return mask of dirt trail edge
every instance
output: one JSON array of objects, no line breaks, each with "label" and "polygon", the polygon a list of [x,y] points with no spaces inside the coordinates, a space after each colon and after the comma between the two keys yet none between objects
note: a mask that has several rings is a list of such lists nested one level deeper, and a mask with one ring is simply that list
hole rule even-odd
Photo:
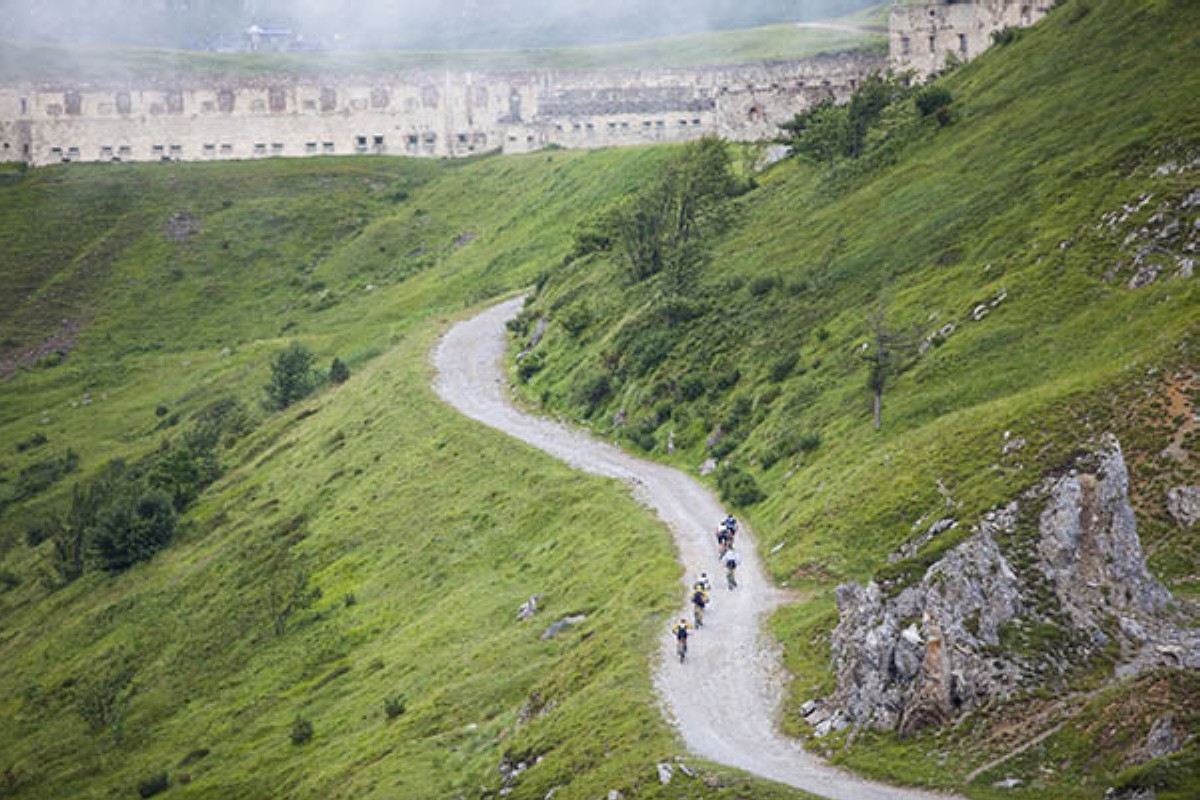
[{"label": "dirt trail edge", "polygon": [[711,533],[726,511],[705,487],[678,470],[639,459],[566,426],[518,411],[511,403],[503,363],[506,346],[505,322],[519,313],[523,300],[517,297],[453,327],[435,349],[436,392],[460,413],[530,444],[583,471],[630,483],[638,500],[655,509],[674,535],[688,583],[704,570],[714,579],[713,599],[703,629],[692,637],[686,665],[673,658],[673,644],[665,625],[655,683],[668,715],[690,750],[701,757],[836,800],[926,800],[948,796],[869,782],[827,765],[776,731],[775,718],[786,682],[778,650],[761,631],[766,615],[780,604],[784,596],[770,586],[748,530],[738,533],[743,562],[739,570],[740,586],[732,591],[725,588]]}]

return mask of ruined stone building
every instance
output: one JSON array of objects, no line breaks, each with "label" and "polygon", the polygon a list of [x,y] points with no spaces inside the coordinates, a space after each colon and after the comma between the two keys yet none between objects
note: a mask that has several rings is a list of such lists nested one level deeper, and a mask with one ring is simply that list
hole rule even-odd
[{"label": "ruined stone building", "polygon": [[941,71],[949,61],[967,62],[990,47],[992,33],[1008,27],[1028,27],[1043,17],[1053,7],[1053,0],[976,0],[972,2],[956,2],[952,0],[938,0],[937,2],[893,5],[889,19],[889,58],[892,68],[899,72],[910,70],[926,78]]},{"label": "ruined stone building", "polygon": [[845,101],[867,74],[889,68],[930,76],[944,67],[948,57],[969,60],[991,45],[991,32],[1010,26],[1029,26],[1046,13],[1051,0],[979,0],[973,3],[941,2],[895,6],[891,12],[889,58],[853,52],[785,62],[652,70],[540,71],[495,71],[415,70],[396,75],[320,79],[279,75],[117,83],[36,83],[0,85],[0,160],[38,165],[80,161],[194,161],[359,154],[454,157],[489,151],[528,152],[552,145],[575,149],[686,141],[710,134],[741,141],[773,139],[781,122],[826,99]]},{"label": "ruined stone building", "polygon": [[691,140],[710,133],[739,141],[774,137],[781,122],[823,99],[845,100],[868,73],[886,67],[884,59],[854,53],[787,62],[686,69],[577,72],[497,72],[415,71],[395,76],[321,80],[275,76],[118,85],[56,84],[0,86],[0,159],[39,165],[73,161],[193,161],[367,153],[453,157],[493,150],[524,153],[550,145],[589,148]]}]

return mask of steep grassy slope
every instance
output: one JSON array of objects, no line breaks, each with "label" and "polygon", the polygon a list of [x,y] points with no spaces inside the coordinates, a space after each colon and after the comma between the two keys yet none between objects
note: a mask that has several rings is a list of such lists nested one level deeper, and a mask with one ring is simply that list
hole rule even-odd
[{"label": "steep grassy slope", "polygon": [[[1199,11],[1194,3],[1067,2],[1042,24],[951,75],[943,84],[954,95],[949,126],[919,116],[909,101],[885,115],[863,158],[829,166],[787,162],[761,177],[758,187],[726,207],[727,232],[711,237],[709,264],[686,302],[696,316],[686,321],[660,302],[663,278],[631,283],[618,253],[587,256],[550,272],[530,312],[552,322],[526,389],[528,397],[693,470],[708,457],[724,459],[759,485],[768,498],[742,511],[754,522],[777,580],[809,590],[817,599],[779,613],[775,624],[796,674],[796,704],[829,690],[828,633],[835,620],[831,589],[836,583],[879,575],[899,584],[916,578],[983,513],[1068,462],[1075,449],[1102,430],[1117,432],[1129,455],[1142,537],[1155,572],[1181,597],[1197,596],[1197,539],[1166,513],[1167,489],[1198,482],[1195,443],[1197,289],[1185,263],[1193,254],[1200,119],[1193,99],[1200,93]],[[836,756],[871,772],[943,786],[959,785],[970,771],[1022,739],[990,730],[991,716],[981,730],[892,744],[884,737],[863,737]],[[1121,768],[1122,750],[1098,733],[1104,721],[1071,726],[1014,765],[1028,796],[1094,797]],[[883,429],[873,431],[865,352],[879,311],[889,332],[912,334],[914,346],[884,391]],[[959,520],[959,532],[942,537],[910,559],[887,563],[895,549],[943,516]],[[1108,694],[1094,716],[1146,736],[1149,710],[1106,717],[1119,704]],[[1088,701],[1081,697],[1049,709],[1030,729],[1046,730]],[[1167,682],[1165,705],[1194,703],[1195,681]],[[1159,275],[1150,285],[1134,262],[1143,247],[1142,265],[1157,264]],[[977,779],[979,797],[1005,773],[988,773]],[[1136,684],[1113,690],[1127,701],[1145,688]],[[1195,749],[1174,774],[1194,775]],[[998,715],[1025,719],[1029,706]]]},{"label": "steep grassy slope", "polygon": [[[680,752],[652,697],[649,670],[666,618],[677,602],[678,573],[666,533],[617,486],[573,475],[550,460],[459,418],[430,393],[427,353],[448,318],[481,300],[528,283],[539,269],[562,258],[574,220],[630,190],[663,159],[662,152],[646,150],[448,163],[362,159],[196,166],[72,167],[11,174],[0,192],[0,234],[5,242],[0,334],[8,369],[0,393],[0,718],[0,795],[25,798],[136,797],[169,782],[168,797],[478,797],[511,785],[515,797],[592,798],[616,788],[641,797],[683,797],[696,790],[691,780],[660,787],[653,765]],[[72,485],[93,479],[110,458],[137,464],[153,453],[176,452],[202,414],[227,398],[239,401],[246,423],[219,446],[222,477],[185,509],[173,544],[120,575],[90,569],[71,583],[56,577],[52,541],[40,541],[38,521],[69,508]],[[261,407],[269,359],[290,340],[311,347],[323,372],[336,354],[350,365],[352,377],[281,413]],[[795,796],[697,764],[720,798]],[[551,622],[576,613],[587,619],[550,640],[539,639]],[[542,612],[524,625],[514,620],[518,606],[540,593]],[[530,766],[514,779],[499,768]]]}]

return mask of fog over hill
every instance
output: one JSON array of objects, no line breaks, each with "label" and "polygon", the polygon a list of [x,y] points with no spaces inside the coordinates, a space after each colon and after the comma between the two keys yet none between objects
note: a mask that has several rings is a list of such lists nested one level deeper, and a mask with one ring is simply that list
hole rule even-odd
[{"label": "fog over hill", "polygon": [[851,13],[872,5],[871,0],[616,0],[602,4],[583,0],[497,0],[448,0],[441,2],[374,0],[346,4],[332,0],[60,0],[51,4],[40,0],[6,0],[0,26],[0,38],[9,40],[153,45],[209,49],[235,46],[250,25],[293,31],[307,47],[505,49],[607,42],[792,21],[809,21]]}]

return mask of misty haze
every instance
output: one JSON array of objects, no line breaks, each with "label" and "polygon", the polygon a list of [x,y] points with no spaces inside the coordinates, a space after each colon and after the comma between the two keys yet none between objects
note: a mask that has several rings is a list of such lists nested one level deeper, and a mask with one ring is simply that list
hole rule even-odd
[{"label": "misty haze", "polygon": [[370,48],[449,49],[504,49],[601,43],[792,21],[809,21],[845,15],[871,5],[870,0],[616,0],[602,4],[586,0],[524,0],[423,2],[383,0],[344,3],[337,0],[62,0],[50,4],[41,0],[8,0],[0,27],[0,39],[59,43],[126,44],[210,50],[240,48],[250,26],[289,34],[289,46],[295,49]]}]

